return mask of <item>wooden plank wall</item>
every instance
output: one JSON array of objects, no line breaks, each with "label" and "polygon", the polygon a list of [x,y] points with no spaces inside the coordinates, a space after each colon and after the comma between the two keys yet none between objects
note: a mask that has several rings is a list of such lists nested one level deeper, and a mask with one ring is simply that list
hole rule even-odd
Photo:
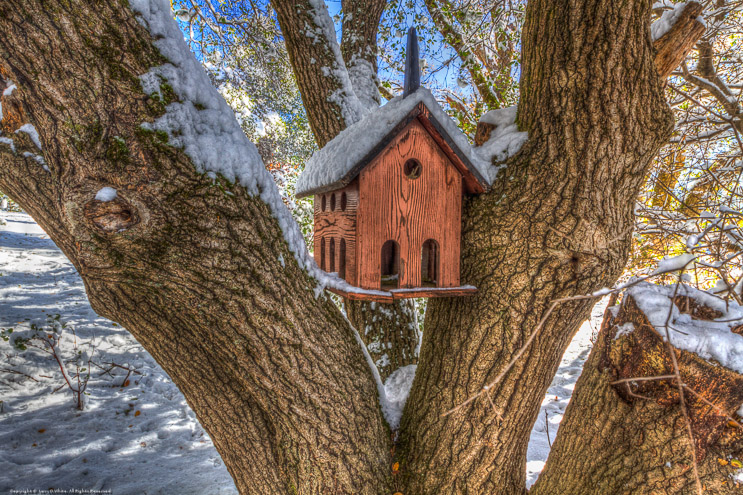
[{"label": "wooden plank wall", "polygon": [[[352,284],[367,289],[380,289],[381,251],[383,243],[391,239],[397,241],[400,247],[400,288],[421,287],[421,255],[423,243],[428,239],[437,240],[439,247],[439,287],[454,287],[459,286],[462,182],[462,175],[451,163],[432,137],[418,121],[414,120],[359,175],[358,248],[356,252],[358,263],[358,284]],[[422,165],[421,177],[410,180],[403,172],[404,164],[410,158],[416,158]]]},{"label": "wooden plank wall", "polygon": [[[330,240],[334,239],[335,250],[334,271],[339,271],[341,264],[340,257],[341,253],[340,244],[341,239],[345,240],[345,247],[346,269],[345,280],[356,287],[358,283],[357,276],[356,236],[357,214],[359,201],[358,180],[354,181],[343,189],[314,196],[314,256],[318,266],[323,266],[321,255],[321,241],[325,238],[325,261],[324,266],[326,271],[331,272],[330,252]],[[341,205],[341,199],[344,192],[346,196],[346,207],[343,211]],[[335,194],[335,210],[331,209],[331,199]],[[322,210],[322,199],[325,195],[325,211]]]}]

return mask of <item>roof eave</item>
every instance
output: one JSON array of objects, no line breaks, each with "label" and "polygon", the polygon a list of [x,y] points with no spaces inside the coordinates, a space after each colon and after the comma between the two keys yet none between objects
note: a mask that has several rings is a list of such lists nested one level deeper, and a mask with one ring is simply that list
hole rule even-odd
[{"label": "roof eave", "polygon": [[440,122],[435,117],[422,100],[397,124],[385,136],[380,142],[376,145],[355,165],[339,180],[329,184],[297,193],[296,197],[301,199],[309,196],[338,190],[350,184],[371,161],[384,150],[391,141],[411,122],[415,119],[419,120],[447,156],[464,177],[465,192],[472,194],[477,194],[485,192],[489,189],[489,185],[469,159],[465,153],[459,148]]}]

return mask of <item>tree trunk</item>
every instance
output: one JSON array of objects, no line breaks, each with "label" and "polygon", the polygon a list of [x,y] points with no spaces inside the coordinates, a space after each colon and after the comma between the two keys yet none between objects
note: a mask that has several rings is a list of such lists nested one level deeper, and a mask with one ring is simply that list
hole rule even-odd
[{"label": "tree trunk", "polygon": [[612,284],[626,263],[633,224],[632,206],[650,161],[670,134],[672,123],[653,62],[653,51],[648,32],[650,1],[621,3],[596,0],[531,1],[528,5],[523,35],[521,95],[518,120],[520,129],[529,132],[529,140],[518,155],[509,160],[488,194],[466,200],[463,213],[462,282],[479,288],[475,297],[431,301],[428,309],[420,361],[401,426],[400,467],[408,477],[407,493],[523,493],[528,437],[545,394],[569,341],[590,312],[591,300],[567,302],[558,306],[532,343],[501,380],[476,401],[446,415],[493,381],[526,341],[555,298],[588,293]]},{"label": "tree trunk", "polygon": [[382,14],[387,4],[387,0],[374,0],[368,1],[350,0],[342,0],[342,8],[344,14],[342,32],[341,50],[353,87],[362,104],[370,108],[376,108],[380,103],[378,87],[380,83],[377,74],[377,32]]},{"label": "tree trunk", "polygon": [[363,116],[365,109],[355,94],[337,42],[332,21],[326,9],[317,9],[315,4],[310,0],[293,1],[285,0],[273,0],[272,4],[276,11],[279,24],[286,43],[287,51],[317,145],[321,148],[346,127],[356,122]]},{"label": "tree trunk", "polygon": [[365,344],[376,366],[383,381],[398,368],[418,363],[419,334],[416,304],[414,299],[404,299],[388,304],[360,301],[353,301],[345,298],[344,302],[348,318],[357,330]]},{"label": "tree trunk", "polygon": [[[650,161],[671,131],[670,113],[662,97],[648,31],[650,0],[620,3],[607,0],[529,1],[525,26],[519,122],[530,138],[520,153],[508,161],[489,194],[465,199],[463,215],[462,280],[479,288],[476,297],[430,300],[420,362],[395,450],[380,411],[377,386],[353,330],[326,296],[315,297],[316,282],[298,264],[272,208],[260,200],[276,191],[263,189],[259,198],[240,186],[196,172],[190,157],[170,144],[168,134],[142,128],[182,98],[161,81],[160,96],[144,94],[138,77],[167,62],[154,46],[152,36],[133,16],[126,0],[92,5],[84,1],[7,0],[0,5],[0,67],[18,86],[18,122],[35,124],[43,153],[23,131],[0,141],[0,187],[30,212],[81,273],[94,310],[129,329],[179,386],[220,452],[241,493],[389,493],[392,487],[405,494],[523,493],[525,455],[531,427],[565,348],[590,309],[589,300],[560,304],[512,368],[506,368],[556,298],[586,293],[614,282],[626,261],[633,222],[632,206]],[[348,81],[327,12],[315,12],[314,2],[281,2],[274,3],[318,143],[322,145],[364,112]],[[478,399],[446,415],[504,372],[505,376]],[[94,199],[101,187],[115,187],[119,197],[107,203]],[[400,473],[392,481],[393,451]],[[328,91],[311,93],[312,84],[322,84]],[[4,133],[19,129],[3,119]]]},{"label": "tree trunk", "polygon": [[[596,493],[629,494],[674,494],[695,493],[694,456],[703,488],[709,493],[722,494],[740,493],[741,487],[729,478],[734,470],[727,460],[743,456],[743,430],[729,423],[723,412],[729,414],[743,402],[743,376],[711,364],[686,351],[676,351],[683,382],[705,397],[704,401],[689,392],[683,393],[695,441],[691,443],[684,414],[681,408],[675,379],[626,382],[612,385],[617,380],[632,378],[638,379],[672,375],[674,371],[667,345],[661,338],[663,329],[654,329],[637,307],[631,296],[626,296],[615,317],[608,309],[597,341],[586,363],[560,427],[547,464],[530,493],[535,495],[561,493],[592,495]],[[634,330],[626,336],[617,335],[619,326],[628,322],[634,323]]]},{"label": "tree trunk", "polygon": [[[269,207],[245,188],[198,173],[184,152],[168,144],[168,136],[139,127],[164,113],[161,98],[143,93],[138,76],[166,62],[152,44],[150,33],[137,21],[125,1],[91,4],[85,1],[52,2],[15,0],[0,4],[0,65],[17,86],[25,114],[39,132],[46,168],[1,143],[0,188],[29,211],[80,272],[95,311],[123,325],[138,339],[177,384],[209,434],[242,493],[384,493],[390,474],[389,433],[381,415],[375,383],[352,329],[327,297],[314,297],[315,282],[303,271],[288,248],[279,224]],[[116,188],[119,197],[106,203],[93,199],[103,186]],[[161,89],[166,104],[178,101],[163,81]],[[16,140],[27,140],[26,133],[10,134]]]}]

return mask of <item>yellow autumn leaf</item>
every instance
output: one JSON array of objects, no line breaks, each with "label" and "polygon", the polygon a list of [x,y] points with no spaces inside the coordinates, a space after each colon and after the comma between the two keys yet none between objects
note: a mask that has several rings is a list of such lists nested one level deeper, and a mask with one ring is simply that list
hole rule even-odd
[{"label": "yellow autumn leaf", "polygon": [[397,473],[399,470],[399,463],[397,462],[395,462],[392,467],[392,469],[393,473]]},{"label": "yellow autumn leaf", "polygon": [[743,468],[743,463],[739,460],[735,459],[737,460],[732,460],[730,463],[732,467],[739,468],[737,469]]},{"label": "yellow autumn leaf", "polygon": [[723,466],[724,466],[728,465],[728,461],[724,459],[720,458],[718,458],[718,463]]}]

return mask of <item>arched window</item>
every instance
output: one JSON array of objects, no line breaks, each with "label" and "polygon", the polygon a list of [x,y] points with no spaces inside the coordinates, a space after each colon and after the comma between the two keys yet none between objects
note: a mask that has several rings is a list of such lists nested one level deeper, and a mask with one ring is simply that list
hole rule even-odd
[{"label": "arched window", "polygon": [[347,206],[347,197],[346,192],[344,192],[341,194],[340,205],[341,211],[345,211]]},{"label": "arched window", "polygon": [[400,254],[399,245],[393,240],[389,240],[383,244],[381,252],[381,287],[387,289],[399,287],[399,276]]},{"label": "arched window", "polygon": [[329,271],[330,273],[335,272],[335,239],[331,237],[330,241],[329,250],[329,257],[330,255],[329,264]]},{"label": "arched window", "polygon": [[424,242],[422,247],[421,264],[421,280],[423,286],[437,286],[439,281],[439,247],[437,241],[430,239]]},{"label": "arched window", "polygon": [[346,244],[345,239],[341,238],[339,248],[339,277],[345,280],[346,274]]},{"label": "arched window", "polygon": [[325,253],[325,241],[324,237],[320,237],[320,267],[324,272],[326,268]]},{"label": "arched window", "polygon": [[334,192],[332,195],[331,193],[330,204],[330,209],[331,211],[335,211],[336,205],[336,198]]},{"label": "arched window", "polygon": [[326,208],[326,195],[323,194],[321,200],[321,211],[324,212],[325,212]]}]

